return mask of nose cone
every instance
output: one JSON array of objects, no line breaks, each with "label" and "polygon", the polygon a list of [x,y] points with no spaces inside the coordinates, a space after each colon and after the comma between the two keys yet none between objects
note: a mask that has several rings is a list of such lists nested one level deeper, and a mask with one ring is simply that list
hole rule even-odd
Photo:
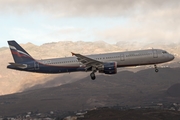
[{"label": "nose cone", "polygon": [[175,58],[174,55],[170,54],[169,57],[170,60],[173,60]]}]

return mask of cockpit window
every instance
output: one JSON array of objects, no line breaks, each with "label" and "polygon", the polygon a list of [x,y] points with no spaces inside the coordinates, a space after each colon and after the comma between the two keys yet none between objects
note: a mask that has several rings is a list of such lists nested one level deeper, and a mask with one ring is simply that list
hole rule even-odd
[{"label": "cockpit window", "polygon": [[167,52],[166,51],[162,51],[163,54],[167,54]]}]

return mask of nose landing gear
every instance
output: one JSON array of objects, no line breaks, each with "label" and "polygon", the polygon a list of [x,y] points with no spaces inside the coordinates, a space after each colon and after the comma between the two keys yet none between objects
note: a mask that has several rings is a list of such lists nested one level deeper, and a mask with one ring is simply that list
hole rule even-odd
[{"label": "nose landing gear", "polygon": [[156,74],[158,71],[159,71],[156,65],[154,65],[155,69]]}]

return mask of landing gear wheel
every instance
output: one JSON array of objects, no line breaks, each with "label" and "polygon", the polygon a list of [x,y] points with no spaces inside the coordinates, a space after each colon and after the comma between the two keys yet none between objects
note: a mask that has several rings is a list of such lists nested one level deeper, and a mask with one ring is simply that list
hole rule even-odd
[{"label": "landing gear wheel", "polygon": [[159,70],[158,70],[156,65],[154,65],[155,69],[156,74]]},{"label": "landing gear wheel", "polygon": [[90,75],[91,79],[94,80],[96,79],[95,73],[93,71]]}]

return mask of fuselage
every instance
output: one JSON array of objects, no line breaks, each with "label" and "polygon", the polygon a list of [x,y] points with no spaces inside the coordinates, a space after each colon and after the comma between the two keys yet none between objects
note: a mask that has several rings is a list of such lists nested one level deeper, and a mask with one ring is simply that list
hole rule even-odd
[{"label": "fuselage", "polygon": [[[122,67],[135,66],[146,65],[157,64],[166,62],[170,61],[174,59],[174,57],[173,55],[168,53],[164,50],[158,49],[150,49],[146,50],[142,50],[132,51],[121,52],[107,53],[103,54],[85,55],[85,56],[98,61],[105,62],[114,61],[112,62],[117,62],[117,67]],[[9,64],[8,68],[13,69],[26,71],[44,73],[57,73],[72,72],[83,71],[87,71],[85,68],[85,67],[87,67],[77,60],[77,57],[67,57],[63,58],[48,59],[42,60],[36,60],[23,63],[21,63],[25,65],[28,67],[23,68],[17,67],[10,65]],[[90,69],[87,70],[90,71],[92,70]]]}]

